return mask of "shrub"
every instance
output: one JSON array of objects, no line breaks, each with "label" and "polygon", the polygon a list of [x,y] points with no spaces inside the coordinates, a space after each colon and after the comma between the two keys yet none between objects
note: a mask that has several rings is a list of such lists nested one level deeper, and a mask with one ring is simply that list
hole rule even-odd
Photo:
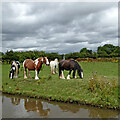
[{"label": "shrub", "polygon": [[115,80],[113,79],[108,82],[105,76],[97,76],[97,72],[94,72],[92,76],[92,78],[90,78],[88,83],[89,87],[89,89],[91,92],[95,92],[99,89],[101,90],[99,91],[106,93],[107,92],[111,93],[110,89],[111,90],[114,90],[116,86]]}]

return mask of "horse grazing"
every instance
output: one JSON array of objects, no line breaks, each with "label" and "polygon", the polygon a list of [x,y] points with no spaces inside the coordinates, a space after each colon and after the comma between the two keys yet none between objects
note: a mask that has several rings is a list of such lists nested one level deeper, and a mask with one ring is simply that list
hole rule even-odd
[{"label": "horse grazing", "polygon": [[58,64],[58,59],[56,58],[55,60],[50,62],[51,72],[52,74],[59,73],[57,72]]},{"label": "horse grazing", "polygon": [[68,60],[62,60],[59,64],[59,78],[64,79],[65,79],[63,72],[65,70],[69,70],[69,75],[68,73],[67,79],[70,79],[71,72],[73,69],[73,78],[76,78],[75,75],[77,69],[78,74],[82,80],[83,78],[83,71],[78,63],[74,60],[66,61]]},{"label": "horse grazing", "polygon": [[38,58],[35,60],[28,59],[24,60],[23,64],[24,72],[24,79],[26,79],[27,77],[26,75],[27,71],[28,68],[28,78],[32,78],[31,77],[30,74],[30,70],[34,70],[35,72],[35,79],[39,79],[38,76],[39,72],[42,67],[42,64],[45,63],[47,65],[49,65],[49,61],[48,61],[47,57],[41,57],[39,58]]},{"label": "horse grazing", "polygon": [[10,74],[9,72],[9,77],[10,79],[17,78],[18,78],[19,71],[20,65],[19,61],[13,61],[11,65]]}]

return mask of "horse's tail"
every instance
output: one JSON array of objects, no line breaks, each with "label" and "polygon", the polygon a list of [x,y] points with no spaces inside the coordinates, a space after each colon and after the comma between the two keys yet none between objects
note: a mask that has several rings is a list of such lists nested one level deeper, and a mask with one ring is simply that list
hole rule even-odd
[{"label": "horse's tail", "polygon": [[61,64],[59,62],[59,78],[61,75]]},{"label": "horse's tail", "polygon": [[65,54],[63,57],[63,60],[65,60]]},{"label": "horse's tail", "polygon": [[24,60],[23,63],[23,68],[25,68],[25,61],[27,60]]}]

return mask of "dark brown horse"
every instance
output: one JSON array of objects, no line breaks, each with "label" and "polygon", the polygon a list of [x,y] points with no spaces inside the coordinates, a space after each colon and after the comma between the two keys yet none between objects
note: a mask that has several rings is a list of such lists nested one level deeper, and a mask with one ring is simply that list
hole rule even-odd
[{"label": "dark brown horse", "polygon": [[73,78],[75,78],[75,74],[77,69],[78,74],[82,80],[83,78],[83,71],[78,63],[74,60],[66,61],[68,60],[62,60],[59,64],[59,78],[64,79],[65,79],[63,72],[65,70],[69,70],[69,75],[68,73],[67,79],[70,79],[70,76],[73,69]]},{"label": "dark brown horse", "polygon": [[30,74],[30,70],[34,70],[35,72],[35,79],[39,79],[38,76],[39,72],[42,67],[42,64],[45,63],[47,65],[49,65],[49,61],[48,61],[47,57],[39,57],[41,58],[37,58],[36,60],[27,59],[23,62],[24,72],[24,79],[26,79],[27,77],[26,75],[27,71],[28,68],[28,78],[32,78],[31,77]]}]

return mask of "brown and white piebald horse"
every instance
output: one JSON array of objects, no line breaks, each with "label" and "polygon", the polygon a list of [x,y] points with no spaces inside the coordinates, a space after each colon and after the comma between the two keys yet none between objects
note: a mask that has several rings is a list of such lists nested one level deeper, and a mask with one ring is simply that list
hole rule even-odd
[{"label": "brown and white piebald horse", "polygon": [[28,68],[28,78],[32,78],[31,77],[30,74],[30,70],[34,70],[35,72],[35,79],[39,79],[38,76],[39,72],[42,67],[42,64],[45,63],[47,65],[49,65],[49,62],[47,57],[42,57],[38,58],[35,60],[28,59],[24,60],[23,64],[24,70],[24,79],[26,79],[27,77],[26,75],[27,71]]}]

